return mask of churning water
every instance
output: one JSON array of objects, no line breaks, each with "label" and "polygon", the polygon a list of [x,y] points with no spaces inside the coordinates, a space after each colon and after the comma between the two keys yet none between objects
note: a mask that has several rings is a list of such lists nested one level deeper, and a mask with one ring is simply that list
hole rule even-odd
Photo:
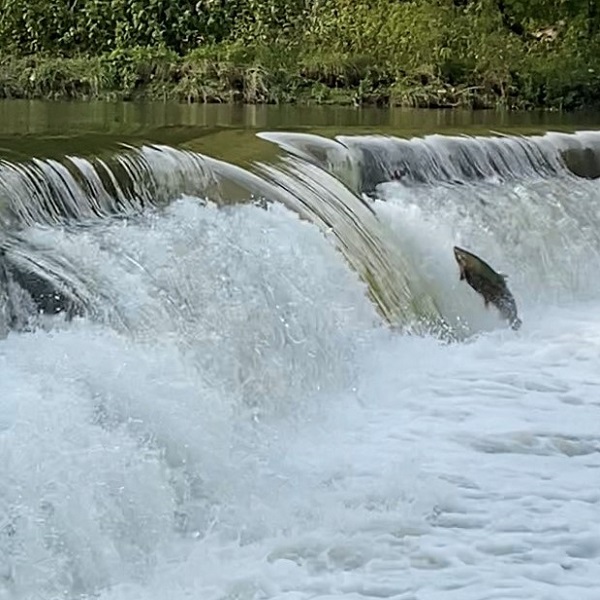
[{"label": "churning water", "polygon": [[[203,600],[518,599],[597,600],[600,577],[600,231],[599,134],[477,138],[433,136],[411,140],[357,136],[331,140],[299,134],[264,133],[283,150],[278,162],[241,167],[168,147],[130,147],[113,156],[0,163],[0,599]],[[451,247],[469,248],[506,274],[524,325],[515,333],[460,278]]]}]

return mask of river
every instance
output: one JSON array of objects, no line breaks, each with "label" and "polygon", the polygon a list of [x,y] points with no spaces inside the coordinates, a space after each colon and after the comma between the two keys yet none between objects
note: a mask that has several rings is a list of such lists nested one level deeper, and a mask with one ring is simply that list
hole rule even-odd
[{"label": "river", "polygon": [[[597,600],[600,562],[600,178],[600,115],[198,105],[2,102],[0,111],[0,600],[183,600],[481,600],[488,599]],[[524,325],[516,332],[461,279],[452,248],[468,248],[505,275]]]}]

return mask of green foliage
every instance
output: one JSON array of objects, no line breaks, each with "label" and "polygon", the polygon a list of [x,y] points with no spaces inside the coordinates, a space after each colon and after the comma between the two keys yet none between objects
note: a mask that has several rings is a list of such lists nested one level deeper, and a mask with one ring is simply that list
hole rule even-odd
[{"label": "green foliage", "polygon": [[305,102],[389,103],[411,106],[522,107],[575,108],[598,103],[600,96],[600,8],[596,0],[180,0],[0,0],[0,47],[5,58],[0,60],[0,95],[29,97],[172,98],[186,101]]}]

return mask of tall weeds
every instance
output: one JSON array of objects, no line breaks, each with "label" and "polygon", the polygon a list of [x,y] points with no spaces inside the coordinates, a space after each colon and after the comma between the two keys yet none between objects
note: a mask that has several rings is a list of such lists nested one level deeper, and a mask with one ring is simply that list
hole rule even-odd
[{"label": "tall weeds", "polygon": [[600,13],[589,0],[333,0],[181,0],[174,4],[169,0],[0,0],[0,96],[35,98],[156,98],[195,102],[238,102],[259,103],[292,102],[372,104],[376,103],[408,106],[544,108],[569,109],[600,103]]}]

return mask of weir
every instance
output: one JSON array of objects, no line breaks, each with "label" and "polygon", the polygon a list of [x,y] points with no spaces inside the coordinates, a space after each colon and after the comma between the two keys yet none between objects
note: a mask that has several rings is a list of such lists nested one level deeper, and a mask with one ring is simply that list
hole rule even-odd
[{"label": "weir", "polygon": [[106,156],[87,158],[66,155],[62,160],[34,158],[21,162],[0,161],[0,222],[5,228],[42,224],[60,224],[114,216],[125,216],[138,213],[146,208],[162,206],[181,194],[200,194],[209,189],[214,182],[210,171],[205,168],[203,156],[165,146],[143,146],[139,148],[129,146],[119,153]]},{"label": "weir", "polygon": [[589,278],[598,264],[600,241],[594,183],[600,161],[600,134],[586,131],[575,134],[550,133],[540,136],[430,136],[408,139],[379,136],[339,136],[332,140],[304,133],[264,132],[259,136],[280,146],[284,154],[273,163],[256,162],[245,168],[190,151],[163,146],[124,147],[122,153],[88,158],[67,155],[62,159],[0,162],[0,218],[4,289],[24,289],[26,300],[19,309],[19,294],[4,292],[6,323],[22,323],[38,309],[45,313],[106,314],[93,305],[109,297],[82,276],[79,265],[50,266],[59,260],[27,241],[28,229],[60,226],[73,234],[99,226],[107,219],[142,219],[185,195],[221,206],[254,201],[264,207],[273,202],[281,203],[320,229],[367,286],[368,293],[385,322],[406,332],[456,338],[468,332],[457,301],[444,292],[456,269],[437,248],[433,251],[407,229],[407,218],[433,219],[453,226],[455,240],[505,266],[518,288],[528,282],[530,298],[565,296],[567,288],[590,291]]},{"label": "weir", "polygon": [[[279,132],[272,140],[285,146],[277,160],[242,165],[164,146],[128,147],[113,155],[3,163],[0,239],[0,599],[49,598],[115,600],[205,598],[409,596],[432,591],[432,569],[443,573],[438,596],[448,595],[448,574],[458,594],[478,600],[484,590],[506,589],[506,572],[489,579],[500,550],[519,598],[543,597],[550,578],[591,599],[597,587],[598,557],[589,548],[599,495],[587,485],[598,469],[597,401],[599,340],[600,182],[569,169],[564,149],[591,148],[597,134],[530,138],[385,140],[357,135],[340,141]],[[475,253],[505,275],[524,325],[514,332],[459,275],[454,245]],[[410,166],[411,178],[392,179],[375,157]],[[548,516],[546,532],[530,514]],[[529,152],[525,165],[511,158]],[[518,490],[499,499],[498,489]],[[557,526],[566,532],[557,546]],[[502,542],[489,545],[490,532]]]},{"label": "weir", "polygon": [[285,151],[312,161],[326,169],[334,172],[358,191],[370,193],[381,183],[395,179],[406,185],[462,184],[475,181],[498,181],[575,175],[579,177],[594,179],[600,176],[600,133],[583,131],[571,134],[553,132],[532,136],[515,136],[499,134],[487,136],[454,136],[437,134],[408,139],[379,135],[355,136],[336,136],[334,140],[324,140],[318,136],[300,133],[265,132],[258,135],[262,138],[276,143]]}]

